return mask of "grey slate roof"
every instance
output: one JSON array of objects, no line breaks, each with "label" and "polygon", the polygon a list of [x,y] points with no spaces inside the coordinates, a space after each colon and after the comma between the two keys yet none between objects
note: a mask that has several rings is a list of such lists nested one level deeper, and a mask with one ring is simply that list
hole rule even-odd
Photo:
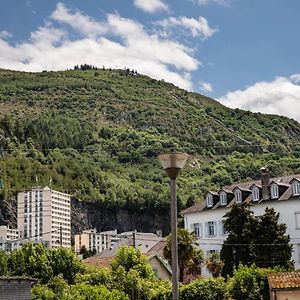
[{"label": "grey slate roof", "polygon": [[[288,200],[293,197],[291,184],[294,179],[300,180],[300,174],[294,174],[292,175],[282,176],[280,177],[270,178],[270,183],[276,183],[280,186],[287,189],[280,196],[278,200],[266,200],[269,201],[284,201]],[[189,207],[181,212],[182,215],[199,212],[204,210],[221,208],[224,207],[231,207],[234,203],[234,199],[228,203],[228,206],[220,206],[219,202],[215,204],[212,208],[207,208],[205,200],[190,207]],[[236,183],[222,187],[219,191],[223,190],[231,193],[235,188],[239,188],[243,191],[250,191],[251,186],[256,185],[261,189],[261,180],[253,180],[246,182],[240,183]],[[252,203],[252,198],[250,193],[246,199],[243,199],[243,203]],[[216,191],[209,191],[204,194],[210,193],[216,195]],[[262,201],[258,201],[254,203],[258,203]]]}]

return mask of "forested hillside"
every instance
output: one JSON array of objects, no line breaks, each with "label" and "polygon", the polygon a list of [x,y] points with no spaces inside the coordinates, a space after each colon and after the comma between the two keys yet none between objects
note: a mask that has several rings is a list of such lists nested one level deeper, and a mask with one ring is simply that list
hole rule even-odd
[{"label": "forested hillside", "polygon": [[[189,163],[178,180],[179,209],[185,207],[187,202],[201,201],[204,190],[260,176],[258,171],[261,166],[267,165],[273,176],[289,173],[300,172],[300,124],[288,118],[230,109],[207,97],[180,89],[172,84],[155,80],[128,70],[87,69],[83,70],[79,69],[57,72],[28,73],[4,70],[0,70],[0,161],[1,177],[3,184],[0,191],[2,200],[13,199],[18,191],[38,185],[49,185],[53,188],[70,193],[80,201],[96,202],[98,207],[114,212],[122,210],[139,215],[145,214],[165,216],[169,210],[168,180],[158,164],[156,157],[160,152],[177,150],[186,152],[191,155]],[[152,224],[148,224],[149,228],[154,228]]]}]

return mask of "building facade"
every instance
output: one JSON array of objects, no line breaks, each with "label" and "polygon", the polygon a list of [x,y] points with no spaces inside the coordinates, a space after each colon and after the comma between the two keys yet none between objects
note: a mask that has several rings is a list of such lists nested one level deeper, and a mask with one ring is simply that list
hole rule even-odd
[{"label": "building facade", "polygon": [[0,226],[0,250],[7,251],[12,251],[19,248],[19,233],[18,229],[13,229],[8,226],[2,225],[4,226]]},{"label": "building facade", "polygon": [[35,187],[30,190],[18,193],[18,214],[17,219],[19,232],[22,239],[38,243],[42,242],[49,248],[56,248],[61,247],[71,248],[71,206],[70,195],[57,191],[52,190],[48,187]]},{"label": "building facade", "polygon": [[97,232],[96,229],[88,229],[90,230],[85,230],[80,234],[75,235],[75,253],[79,253],[81,248],[84,246],[88,251],[94,251],[97,253],[99,253],[108,248],[109,249],[114,243],[120,239],[117,234],[117,230],[106,231],[102,232]]},{"label": "building facade", "polygon": [[[272,208],[279,214],[279,223],[283,223],[287,225],[286,233],[290,235],[291,241],[293,248],[292,259],[295,263],[295,269],[300,268],[300,174],[296,175],[280,177],[270,179],[267,169],[261,169],[261,180],[243,183],[227,186],[216,192],[210,191],[206,193],[203,201],[192,206],[183,211],[185,229],[191,232],[194,232],[198,240],[199,245],[204,252],[204,256],[207,257],[214,252],[219,252],[225,239],[227,238],[227,234],[224,229],[223,217],[231,208],[234,203],[248,203],[252,206],[250,208],[256,216],[262,215],[267,207]],[[203,274],[208,274],[205,269]]]}]

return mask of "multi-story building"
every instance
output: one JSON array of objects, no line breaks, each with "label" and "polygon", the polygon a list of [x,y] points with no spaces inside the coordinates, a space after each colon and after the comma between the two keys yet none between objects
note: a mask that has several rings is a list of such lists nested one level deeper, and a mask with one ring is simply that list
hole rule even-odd
[{"label": "multi-story building", "polygon": [[56,248],[61,247],[71,248],[71,210],[70,195],[57,191],[52,190],[48,187],[35,187],[30,190],[18,193],[18,215],[17,220],[18,224],[18,228],[21,238],[30,240],[36,243],[43,242],[48,248]]},{"label": "multi-story building", "polygon": [[261,171],[261,180],[243,183],[239,183],[224,187],[217,192],[208,191],[204,196],[205,200],[192,206],[183,211],[185,228],[191,232],[193,231],[197,237],[199,245],[204,252],[204,256],[208,256],[213,252],[220,251],[223,243],[227,236],[223,224],[223,218],[225,213],[229,211],[234,203],[249,203],[255,216],[262,215],[267,207],[272,208],[279,214],[279,222],[287,225],[286,233],[290,235],[291,241],[293,248],[292,259],[295,263],[295,268],[300,269],[300,175],[294,175],[274,178],[270,179],[268,171],[264,168]]},{"label": "multi-story building", "polygon": [[97,232],[96,229],[90,229],[88,230],[84,230],[81,234],[75,235],[75,253],[79,253],[81,249],[84,245],[87,250],[92,251],[96,251],[96,253],[99,253],[104,250],[111,247],[114,243],[120,239],[117,234],[117,230],[106,231],[102,232]]},{"label": "multi-story building", "polygon": [[8,226],[2,225],[4,226],[0,226],[0,249],[6,251],[11,251],[19,248],[19,232],[17,229],[13,229]]}]

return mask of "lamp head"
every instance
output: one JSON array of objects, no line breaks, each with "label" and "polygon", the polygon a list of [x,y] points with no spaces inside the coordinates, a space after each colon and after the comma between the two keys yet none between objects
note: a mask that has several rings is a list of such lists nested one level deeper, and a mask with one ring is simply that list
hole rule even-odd
[{"label": "lamp head", "polygon": [[180,171],[185,165],[189,156],[185,153],[166,153],[158,156],[161,165],[171,179],[176,179]]}]

